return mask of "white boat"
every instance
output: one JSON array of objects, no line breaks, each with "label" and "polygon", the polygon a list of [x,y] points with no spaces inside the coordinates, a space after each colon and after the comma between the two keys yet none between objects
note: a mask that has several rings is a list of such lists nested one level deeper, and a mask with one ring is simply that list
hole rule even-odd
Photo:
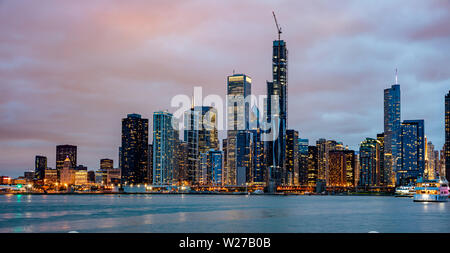
[{"label": "white boat", "polygon": [[413,197],[413,196],[415,193],[415,186],[410,185],[408,186],[400,186],[395,189],[395,196],[398,197]]},{"label": "white boat", "polygon": [[431,180],[427,179],[419,178],[416,184],[414,198],[414,202],[444,202],[448,201],[449,195],[449,183],[445,178],[441,177],[440,178]]}]

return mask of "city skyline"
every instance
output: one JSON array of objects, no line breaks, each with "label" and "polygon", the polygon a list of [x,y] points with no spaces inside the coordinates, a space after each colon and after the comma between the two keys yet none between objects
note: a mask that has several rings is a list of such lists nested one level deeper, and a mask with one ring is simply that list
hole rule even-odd
[{"label": "city skyline", "polygon": [[[0,126],[0,170],[2,174],[17,175],[34,167],[34,156],[40,154],[48,157],[49,166],[53,167],[55,145],[72,144],[78,147],[78,162],[96,170],[100,158],[111,158],[118,162],[117,150],[120,145],[120,119],[131,113],[141,114],[143,118],[151,119],[153,113],[162,109],[170,109],[170,98],[178,94],[190,94],[194,86],[202,86],[208,94],[226,95],[226,79],[236,67],[237,72],[247,74],[253,79],[252,88],[256,94],[264,94],[266,87],[265,80],[270,80],[270,53],[271,41],[277,37],[270,10],[275,9],[285,34],[281,37],[289,42],[290,71],[289,80],[289,108],[290,115],[288,129],[298,130],[300,138],[308,138],[312,144],[321,137],[340,141],[357,151],[360,142],[383,131],[383,90],[394,84],[394,69],[399,67],[399,82],[402,88],[402,119],[425,119],[427,138],[440,150],[444,142],[444,96],[448,90],[449,71],[440,61],[444,62],[449,51],[443,43],[449,40],[450,30],[431,30],[431,34],[420,34],[420,26],[415,29],[417,38],[410,37],[414,53],[400,50],[397,45],[383,49],[369,49],[377,43],[366,45],[359,40],[370,39],[378,43],[398,43],[414,33],[395,34],[399,39],[386,42],[377,37],[384,34],[376,32],[365,38],[346,35],[345,28],[355,28],[359,19],[351,14],[343,24],[336,24],[338,34],[326,33],[311,45],[296,37],[301,33],[296,26],[302,17],[295,19],[281,6],[275,7],[270,5],[261,7],[270,11],[255,15],[255,20],[249,22],[263,21],[264,31],[255,32],[261,40],[250,42],[244,40],[246,50],[254,54],[255,58],[235,55],[234,50],[224,47],[222,54],[233,54],[224,58],[226,64],[217,61],[217,66],[197,54],[190,57],[194,66],[186,64],[188,71],[184,74],[177,63],[172,66],[170,57],[184,57],[191,44],[186,45],[186,50],[169,43],[175,43],[176,39],[166,41],[176,50],[166,53],[164,45],[145,52],[150,55],[162,48],[164,52],[158,56],[169,60],[159,67],[175,75],[172,80],[157,80],[162,77],[157,75],[153,82],[152,75],[145,74],[145,66],[141,66],[138,72],[127,73],[120,70],[125,62],[98,77],[109,65],[102,62],[110,57],[124,56],[127,61],[143,64],[148,58],[124,52],[107,54],[94,54],[93,58],[78,59],[72,62],[74,54],[70,53],[64,63],[99,64],[98,72],[83,76],[82,67],[48,69],[47,65],[34,65],[33,45],[21,45],[32,50],[22,58],[15,56],[0,68],[0,74],[5,77],[1,101],[7,105],[0,110],[5,121]],[[329,56],[330,62],[323,59],[309,60],[333,49],[344,49]],[[355,69],[337,68],[332,63],[340,65],[357,56],[357,62],[351,64]],[[241,40],[235,37],[226,39],[226,44],[219,43],[219,47],[237,43]],[[428,3],[420,3],[430,10],[446,2],[434,1],[435,7]],[[200,73],[199,62],[209,74],[196,79]],[[20,8],[20,3],[12,7],[7,2],[0,4],[0,8]],[[80,71],[75,80],[67,79],[71,71]],[[71,44],[67,41],[55,42],[58,49]],[[101,3],[96,3],[91,11],[109,11],[101,8]],[[146,27],[144,17],[137,15],[135,21]],[[125,10],[134,13],[143,14],[139,10],[126,6]],[[48,59],[64,56],[64,52],[60,51]],[[381,53],[382,57],[371,58],[371,53]],[[209,38],[206,28],[199,36]],[[320,4],[310,4],[313,8],[321,7],[331,11]],[[55,29],[50,27],[41,31],[53,33]],[[349,49],[356,49],[361,55],[349,53]],[[24,73],[26,77],[14,77],[15,73]],[[352,84],[340,85],[351,80],[358,80]],[[124,74],[132,74],[121,80],[117,80]],[[241,13],[237,12],[236,20],[242,19]],[[410,59],[424,59],[415,64]],[[127,83],[130,79],[133,85],[131,91]],[[85,44],[82,48],[94,50],[89,45]],[[123,47],[130,51],[135,44]],[[6,46],[0,46],[0,52],[5,52]],[[447,21],[450,17],[444,15],[441,19]],[[376,10],[362,9],[373,14]],[[337,10],[347,14],[346,8]],[[323,38],[328,45],[320,45]],[[169,84],[167,90],[159,87]],[[423,25],[428,22],[413,21]],[[228,34],[233,29],[223,29]],[[20,25],[12,18],[13,25]],[[246,24],[235,27],[247,28]],[[424,46],[422,50],[413,47]],[[29,31],[22,36],[33,34]],[[183,8],[193,8],[186,4]],[[394,60],[397,56],[404,60]],[[314,64],[322,66],[314,69]],[[43,75],[52,73],[54,77]],[[148,69],[156,66],[149,64]],[[210,53],[211,48],[204,48]],[[361,35],[357,28],[355,33]],[[346,48],[351,45],[357,48]],[[208,17],[218,22],[216,18]],[[153,129],[153,122],[149,123]]]}]

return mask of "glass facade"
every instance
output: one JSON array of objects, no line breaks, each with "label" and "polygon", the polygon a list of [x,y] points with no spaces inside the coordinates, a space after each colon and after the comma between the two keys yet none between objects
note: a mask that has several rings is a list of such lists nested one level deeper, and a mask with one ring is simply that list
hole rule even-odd
[{"label": "glass facade", "polygon": [[396,84],[389,88],[384,90],[384,158],[383,160],[384,164],[383,166],[386,171],[388,178],[387,184],[394,185],[396,171],[401,169],[400,154],[400,149],[401,143],[400,139],[401,125],[401,100],[400,85]]},{"label": "glass facade", "polygon": [[174,129],[172,124],[173,116],[172,114],[166,111],[161,111],[153,113],[153,185],[171,185],[174,181],[176,161],[175,157],[176,147],[176,140],[179,139],[179,135],[178,130]]},{"label": "glass facade", "polygon": [[35,159],[35,178],[38,180],[44,180],[45,178],[45,171],[47,168],[47,157],[43,156],[36,156]]},{"label": "glass facade", "polygon": [[360,145],[359,155],[360,165],[359,179],[358,186],[363,187],[373,187],[380,186],[380,144],[378,140],[371,138],[367,138]]},{"label": "glass facade", "polygon": [[396,180],[398,185],[406,185],[415,182],[419,177],[423,176],[425,168],[425,147],[424,124],[424,120],[404,120],[401,125],[401,134],[400,136],[401,140],[400,159],[401,167],[397,172],[397,176]]},{"label": "glass facade", "polygon": [[445,171],[445,175],[448,181],[450,181],[450,90],[447,95],[445,97],[445,138],[444,151],[445,169],[442,170]]}]

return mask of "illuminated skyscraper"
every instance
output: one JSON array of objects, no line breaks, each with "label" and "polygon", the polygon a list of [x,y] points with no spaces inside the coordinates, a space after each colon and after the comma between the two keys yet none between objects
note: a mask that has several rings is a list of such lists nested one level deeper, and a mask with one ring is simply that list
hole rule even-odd
[{"label": "illuminated skyscraper", "polygon": [[[278,131],[278,138],[275,140],[271,140],[266,143],[266,162],[267,164],[270,184],[278,185],[282,184],[283,172],[285,170],[286,146],[287,112],[288,105],[287,96],[287,89],[288,85],[287,74],[288,52],[285,41],[280,39],[273,41],[273,49],[272,66],[273,82],[267,82],[267,121],[272,127],[272,131]],[[277,112],[273,106],[277,106],[279,110],[277,114]],[[272,96],[276,96],[274,101]]]},{"label": "illuminated skyscraper", "polygon": [[318,150],[317,146],[308,146],[308,162],[307,181],[307,185],[315,187],[317,183],[318,177]]},{"label": "illuminated skyscraper", "polygon": [[47,157],[43,156],[36,156],[35,159],[35,178],[38,180],[44,180],[45,176],[45,171],[47,168]]},{"label": "illuminated skyscraper", "polygon": [[308,181],[308,150],[309,140],[307,139],[298,139],[299,151],[298,159],[299,167],[299,184],[302,185],[307,185]]},{"label": "illuminated skyscraper", "polygon": [[188,148],[188,153],[186,175],[186,180],[192,184],[198,184],[200,176],[200,153],[206,153],[212,149],[215,150],[219,150],[219,145],[217,125],[217,111],[214,107],[206,106],[195,106],[184,113],[184,140],[187,144]]},{"label": "illuminated skyscraper", "polygon": [[442,169],[445,171],[445,175],[448,181],[450,181],[450,90],[447,95],[445,97],[445,138],[444,153],[445,165],[445,169]]},{"label": "illuminated skyscraper", "polygon": [[363,187],[373,187],[380,186],[380,144],[378,140],[371,138],[367,138],[361,143],[359,152],[360,166],[359,179],[358,186]]},{"label": "illuminated skyscraper", "polygon": [[282,172],[282,184],[286,185],[290,185],[290,186],[299,184],[299,162],[298,158],[299,154],[298,137],[298,131],[289,129],[290,130],[286,130],[286,163]]},{"label": "illuminated skyscraper", "polygon": [[397,185],[406,185],[410,183],[414,183],[418,177],[422,177],[425,169],[425,147],[424,124],[424,120],[406,120],[402,122],[401,127],[400,142],[401,140],[400,157],[401,169],[398,170],[396,174],[396,179]]},{"label": "illuminated skyscraper", "polygon": [[237,160],[236,156],[237,144],[236,145],[238,131],[243,130],[249,130],[250,126],[250,104],[244,100],[251,94],[251,78],[244,74],[236,74],[227,77],[227,144],[226,171],[224,180],[225,184],[235,185],[236,183]]},{"label": "illuminated skyscraper", "polygon": [[58,178],[60,178],[60,173],[64,165],[64,163],[67,157],[69,157],[71,164],[71,169],[75,169],[77,165],[77,146],[71,145],[59,145],[57,146],[56,147],[56,169],[58,174]]},{"label": "illuminated skyscraper", "polygon": [[336,187],[353,187],[355,180],[355,152],[352,150],[334,150],[329,152],[329,170],[328,174],[329,176],[329,181],[327,186]]},{"label": "illuminated skyscraper", "polygon": [[122,134],[121,157],[121,177],[122,183],[135,184],[141,184],[148,183],[148,119],[144,119],[138,114],[128,114],[126,118],[122,119]]},{"label": "illuminated skyscraper", "polygon": [[395,84],[388,88],[384,90],[384,158],[383,160],[384,164],[383,166],[386,171],[387,178],[386,183],[389,185],[394,185],[396,171],[401,169],[400,154],[400,148],[401,144],[400,140],[401,124],[401,99],[400,86],[397,80],[397,74]]},{"label": "illuminated skyscraper", "polygon": [[158,185],[171,185],[177,179],[173,176],[177,174],[175,170],[176,162],[176,140],[179,139],[179,134],[178,130],[173,128],[172,122],[173,118],[172,114],[166,111],[159,111],[153,113],[153,184]]}]

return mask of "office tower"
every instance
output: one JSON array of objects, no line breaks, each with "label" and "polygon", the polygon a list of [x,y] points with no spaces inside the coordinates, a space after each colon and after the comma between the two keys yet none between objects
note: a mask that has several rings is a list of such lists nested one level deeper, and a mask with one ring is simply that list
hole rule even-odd
[{"label": "office tower", "polygon": [[397,185],[407,185],[415,182],[417,178],[422,177],[425,169],[425,147],[424,124],[424,120],[406,120],[402,122],[401,127],[400,141],[401,145],[400,152],[400,159],[401,169],[397,170],[396,177]]},{"label": "office tower", "polygon": [[35,178],[38,180],[43,180],[45,177],[45,171],[47,168],[47,157],[43,156],[36,156],[35,159]]},{"label": "office tower", "polygon": [[60,179],[60,183],[66,185],[73,185],[75,182],[75,171],[72,167],[72,163],[68,156],[67,156],[65,160],[64,159],[63,167],[61,170]]},{"label": "office tower", "polygon": [[58,178],[60,178],[60,173],[64,165],[64,162],[67,157],[70,159],[71,163],[71,169],[75,169],[77,165],[77,146],[71,145],[57,145],[56,148],[56,169],[58,174]]},{"label": "office tower", "polygon": [[445,175],[448,181],[450,181],[450,90],[447,95],[445,97],[445,139],[444,152],[444,156],[443,158],[445,162]]},{"label": "office tower", "polygon": [[177,181],[181,184],[188,184],[187,176],[188,162],[188,143],[183,141],[180,141],[178,147],[178,166]]},{"label": "office tower", "polygon": [[329,177],[329,181],[327,186],[336,187],[354,187],[355,169],[355,152],[352,150],[334,150],[329,152],[329,171],[328,173]]},{"label": "office tower", "polygon": [[298,137],[299,133],[295,130],[289,129],[286,132],[286,163],[282,172],[282,184],[291,186],[299,184],[299,162],[298,158],[299,152]]},{"label": "office tower", "polygon": [[[285,41],[278,38],[278,40],[273,41],[273,49],[272,66],[273,82],[267,82],[267,94],[268,98],[267,105],[267,120],[272,126],[272,130],[278,129],[278,139],[267,142],[267,165],[270,171],[270,175],[274,184],[277,185],[281,184],[283,171],[285,166],[285,152],[286,142],[287,116],[288,101],[287,100],[287,91],[288,85],[287,74],[288,52]],[[278,115],[272,106],[276,106],[280,109]],[[272,96],[276,96],[275,102]]]},{"label": "office tower", "polygon": [[309,140],[307,139],[298,139],[298,146],[299,144],[298,151],[298,157],[299,175],[298,180],[300,185],[307,185],[308,183],[308,150]]},{"label": "office tower", "polygon": [[389,185],[389,184],[391,180],[389,179],[390,177],[389,170],[385,169],[385,164],[384,160],[385,156],[384,147],[385,142],[384,141],[384,133],[379,133],[381,134],[377,134],[377,140],[379,141],[380,145],[380,162],[379,160],[380,168],[380,185],[383,186],[387,187],[388,186],[395,186],[393,185]]},{"label": "office tower", "polygon": [[386,175],[388,175],[387,185],[395,185],[396,176],[395,175],[397,170],[401,169],[400,154],[400,150],[401,142],[400,144],[401,121],[401,101],[400,86],[397,81],[397,75],[396,78],[396,84],[392,85],[391,88],[384,89],[384,160],[384,164],[383,166],[386,171]]},{"label": "office tower", "polygon": [[111,159],[107,159],[105,158],[100,160],[100,171],[103,172],[103,176],[102,181],[103,184],[108,184],[108,175],[109,171],[113,169],[113,160]]},{"label": "office tower", "polygon": [[188,147],[188,154],[186,176],[186,180],[191,184],[198,184],[199,174],[201,173],[200,169],[199,158],[200,153],[207,153],[210,149],[219,150],[219,145],[217,125],[217,111],[214,107],[206,106],[194,106],[184,113],[184,142],[186,142]]},{"label": "office tower", "polygon": [[227,148],[228,150],[226,158],[227,162],[225,183],[233,185],[236,184],[236,173],[237,167],[236,148],[237,150],[236,137],[239,130],[250,130],[250,104],[246,102],[246,98],[251,95],[251,78],[244,74],[236,74],[227,77]]},{"label": "office tower", "polygon": [[265,182],[265,167],[264,146],[264,142],[261,138],[261,129],[257,128],[259,129],[249,131],[252,133],[252,154],[253,155],[252,160],[253,171],[252,172],[253,179],[252,180],[253,183],[264,184]]},{"label": "office tower", "polygon": [[174,129],[172,123],[173,119],[173,115],[166,111],[158,111],[153,114],[153,184],[158,185],[170,185],[174,182],[175,150],[176,141],[179,137],[178,130]]},{"label": "office tower", "polygon": [[203,153],[203,152],[199,154],[199,169],[197,174],[196,172],[196,177],[195,181],[200,185],[206,185],[210,183],[211,182],[208,177],[208,171],[210,170],[208,160],[208,153]]},{"label": "office tower", "polygon": [[227,142],[228,144],[227,139],[223,139],[222,142],[223,160],[222,180],[222,182],[223,186],[224,185],[228,184],[228,172],[227,167],[228,169],[227,163],[228,153]]},{"label": "office tower", "polygon": [[149,144],[148,147],[148,160],[147,164],[148,168],[147,172],[148,176],[148,181],[149,183],[153,183],[153,144]]},{"label": "office tower", "polygon": [[141,118],[141,115],[137,114],[128,114],[126,118],[122,119],[122,133],[121,156],[121,179],[123,184],[137,184],[148,183],[148,134],[148,119]]},{"label": "office tower", "polygon": [[315,187],[317,183],[319,170],[318,163],[318,147],[316,146],[308,146],[308,161],[307,180],[307,185]]},{"label": "office tower", "polygon": [[318,149],[318,179],[320,180],[324,180],[327,184],[329,179],[327,172],[328,174],[329,168],[329,152],[335,150],[339,149],[343,150],[343,144],[339,143],[334,140],[327,140],[322,138],[315,142]]},{"label": "office tower", "polygon": [[223,166],[223,152],[221,151],[216,150],[212,150],[208,152],[208,161],[210,170],[210,173],[208,173],[210,180],[211,184],[217,186],[221,186],[223,181],[222,182],[223,176],[222,178]]},{"label": "office tower", "polygon": [[380,186],[380,144],[378,140],[371,138],[366,138],[360,145],[359,155],[360,165],[360,169],[358,186],[367,188],[368,187],[373,187]]},{"label": "office tower", "polygon": [[253,159],[254,155],[253,153],[254,149],[253,140],[254,140],[253,136],[253,132],[249,130],[238,130],[236,137],[235,160],[235,165],[237,170],[242,171],[240,178],[241,183],[237,182],[238,186],[247,183],[253,183],[254,176],[253,171],[254,173],[253,166]]},{"label": "office tower", "polygon": [[437,165],[436,160],[437,159],[435,155],[435,148],[431,141],[426,141],[427,139],[425,136],[425,166],[424,177],[430,179],[434,179],[438,176],[439,172]]}]

